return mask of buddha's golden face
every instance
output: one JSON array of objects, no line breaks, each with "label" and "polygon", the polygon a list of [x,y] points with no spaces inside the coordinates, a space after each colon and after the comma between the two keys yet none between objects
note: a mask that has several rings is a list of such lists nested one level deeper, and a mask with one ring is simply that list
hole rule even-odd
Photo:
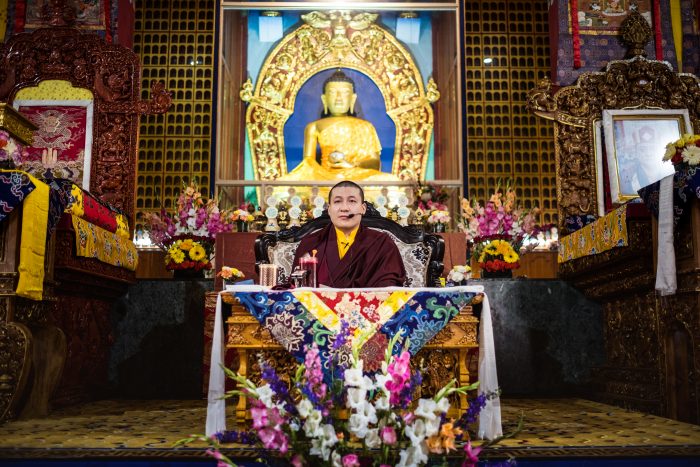
[{"label": "buddha's golden face", "polygon": [[344,82],[329,82],[326,86],[322,99],[324,106],[332,116],[336,116],[347,115],[353,108],[357,96],[353,91],[353,87],[352,83]]}]

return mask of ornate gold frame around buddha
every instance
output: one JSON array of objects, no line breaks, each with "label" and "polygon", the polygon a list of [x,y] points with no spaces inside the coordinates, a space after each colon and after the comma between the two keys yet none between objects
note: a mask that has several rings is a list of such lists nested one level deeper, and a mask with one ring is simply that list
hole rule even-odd
[{"label": "ornate gold frame around buddha", "polygon": [[241,87],[240,98],[249,104],[246,114],[246,125],[255,176],[258,180],[275,180],[289,171],[286,162],[283,128],[293,111],[298,91],[309,78],[321,71],[334,68],[349,68],[366,74],[378,87],[385,101],[387,113],[396,126],[395,150],[391,173],[405,180],[424,180],[434,122],[432,104],[439,99],[440,94],[432,77],[425,88],[419,71],[411,55],[389,31],[374,23],[378,14],[344,11],[310,12],[301,17],[306,23],[284,37],[266,58],[254,90],[250,79]]}]

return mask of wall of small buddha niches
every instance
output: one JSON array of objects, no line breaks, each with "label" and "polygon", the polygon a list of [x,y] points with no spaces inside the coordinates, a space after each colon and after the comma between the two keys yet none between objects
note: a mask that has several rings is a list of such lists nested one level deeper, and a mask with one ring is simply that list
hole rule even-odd
[{"label": "wall of small buddha niches", "polygon": [[211,0],[136,0],[134,50],[141,58],[143,99],[147,98],[151,83],[156,80],[163,81],[173,96],[173,105],[165,115],[143,117],[141,121],[138,163],[136,204],[137,224],[145,212],[172,207],[184,183],[196,178],[203,194],[208,195],[210,187],[211,142],[214,126],[212,119],[214,86],[214,28],[215,2]]},{"label": "wall of small buddha niches", "polygon": [[542,210],[541,223],[556,223],[556,178],[553,124],[528,113],[525,106],[527,91],[535,87],[537,80],[549,75],[550,67],[547,0],[505,1],[466,1],[464,7],[464,40],[467,161],[469,196],[482,202],[492,193],[499,181],[509,179],[515,182],[517,196],[526,207],[538,206]]}]

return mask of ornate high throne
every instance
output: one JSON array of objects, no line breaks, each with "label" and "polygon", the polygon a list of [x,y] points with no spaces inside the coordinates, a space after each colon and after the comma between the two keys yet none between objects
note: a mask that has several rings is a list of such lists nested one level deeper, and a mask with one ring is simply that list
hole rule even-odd
[{"label": "ornate high throne", "polygon": [[[29,300],[16,295],[23,219],[21,206],[12,211],[0,226],[0,362],[2,378],[0,386],[0,420],[16,416],[40,416],[48,413],[50,397],[65,404],[94,397],[107,383],[107,361],[111,337],[109,313],[112,301],[135,281],[135,272],[76,254],[76,234],[70,216],[63,215],[54,234],[47,236],[46,267],[42,300]],[[133,227],[138,125],[140,114],[163,113],[169,108],[172,99],[161,84],[153,84],[151,101],[141,100],[140,66],[136,53],[122,46],[110,44],[95,34],[81,31],[70,26],[72,11],[60,2],[48,2],[46,22],[49,27],[12,36],[0,49],[0,100],[11,107],[22,93],[30,93],[32,97],[59,104],[63,98],[50,90],[56,88],[74,90],[90,97],[91,121],[87,128],[89,146],[84,149],[92,154],[89,163],[84,164],[84,190],[92,195],[101,209],[110,206],[121,213]],[[35,229],[46,228],[38,224]]]},{"label": "ornate high throne", "polygon": [[[646,59],[645,46],[652,37],[651,28],[641,15],[635,12],[630,14],[621,27],[622,40],[629,46],[628,59],[610,62],[603,72],[583,73],[576,84],[555,91],[551,81],[545,80],[529,93],[528,106],[536,114],[554,121],[557,176],[557,199],[561,228],[573,236],[585,237],[595,233],[603,242],[614,231],[621,233],[620,241],[609,249],[571,259],[560,257],[560,276],[603,304],[607,362],[598,371],[598,397],[606,402],[696,423],[700,420],[700,322],[698,310],[698,287],[700,264],[700,218],[696,199],[689,219],[678,223],[675,245],[679,289],[675,295],[660,298],[655,291],[655,266],[656,222],[640,202],[617,206],[612,201],[604,173],[606,157],[599,124],[605,111],[661,109],[686,110],[695,133],[700,129],[700,80],[697,76],[674,72],[670,63]],[[615,208],[607,217],[598,217]],[[655,155],[660,161],[664,153]],[[610,164],[606,170],[616,170]]]}]

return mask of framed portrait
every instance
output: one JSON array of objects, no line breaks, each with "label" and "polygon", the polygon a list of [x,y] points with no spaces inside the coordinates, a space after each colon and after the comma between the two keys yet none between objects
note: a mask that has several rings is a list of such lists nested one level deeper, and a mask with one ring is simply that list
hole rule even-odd
[{"label": "framed portrait", "polygon": [[93,100],[14,100],[13,105],[20,113],[37,126],[33,140],[33,145],[27,148],[21,164],[21,169],[39,177],[48,177],[69,179],[82,188],[89,191],[91,163],[91,152],[93,140]]},{"label": "framed portrait", "polygon": [[659,110],[636,110],[604,110],[602,122],[605,152],[608,170],[611,199],[613,204],[620,204],[638,197],[637,190],[674,173],[674,168],[670,161],[662,161],[666,145],[680,138],[682,134],[692,131],[687,109]]}]

